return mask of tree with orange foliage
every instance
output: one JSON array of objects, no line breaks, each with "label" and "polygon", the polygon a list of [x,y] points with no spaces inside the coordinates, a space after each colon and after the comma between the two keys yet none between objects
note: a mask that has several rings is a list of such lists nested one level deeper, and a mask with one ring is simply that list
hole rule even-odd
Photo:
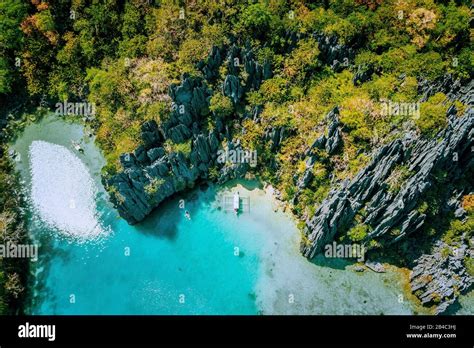
[{"label": "tree with orange foliage", "polygon": [[469,194],[471,195],[466,195],[463,197],[462,204],[463,208],[469,213],[474,213],[474,194]]}]

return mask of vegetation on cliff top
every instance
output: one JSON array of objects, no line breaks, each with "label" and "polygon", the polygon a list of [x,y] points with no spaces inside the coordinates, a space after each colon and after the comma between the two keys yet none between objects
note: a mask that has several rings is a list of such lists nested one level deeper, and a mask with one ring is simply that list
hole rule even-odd
[{"label": "vegetation on cliff top", "polygon": [[[274,77],[265,81],[258,90],[247,95],[247,111],[256,105],[263,108],[260,124],[247,120],[234,124],[235,132],[245,147],[258,150],[260,165],[275,158],[278,164],[278,172],[267,166],[258,166],[262,177],[277,186],[286,200],[291,200],[297,189],[293,176],[304,171],[303,152],[313,141],[326,132],[325,115],[335,106],[339,106],[342,125],[343,146],[331,157],[323,150],[318,152],[318,165],[313,168],[314,178],[293,208],[302,218],[314,214],[315,206],[325,198],[334,179],[352,178],[368,162],[373,149],[399,136],[403,129],[414,127],[424,136],[430,137],[446,125],[447,97],[439,92],[420,105],[418,113],[386,113],[383,109],[387,103],[416,103],[419,99],[417,81],[421,78],[433,80],[449,73],[460,79],[472,79],[473,65],[470,1],[399,0],[315,1],[291,0],[231,1],[227,0],[179,1],[128,0],[118,6],[116,1],[65,0],[52,2],[39,0],[5,0],[0,3],[0,102],[8,106],[15,105],[14,95],[24,90],[30,102],[68,100],[95,103],[97,112],[93,124],[97,140],[107,159],[106,175],[120,170],[119,155],[134,150],[140,143],[140,125],[146,120],[155,120],[159,123],[167,118],[171,105],[167,87],[179,81],[181,74],[202,75],[195,65],[207,57],[212,47],[235,44],[252,47],[259,62],[271,62]],[[355,49],[354,61],[343,62],[341,69],[331,69],[312,33],[336,36],[339,43]],[[238,110],[219,91],[227,72],[223,65],[214,84],[210,107],[213,114],[226,118],[233,114],[242,115],[246,110]],[[263,140],[266,127],[285,126],[290,135],[275,154]],[[2,192],[2,215],[15,210],[6,203],[11,199],[7,186]],[[364,226],[358,225],[349,232],[349,239],[360,240],[367,232]],[[355,75],[364,70],[373,72],[363,83],[354,83]],[[399,189],[399,179],[409,174],[400,168],[400,177],[393,177],[391,189]],[[187,152],[190,144],[168,144],[167,148]],[[2,164],[1,175],[9,175],[12,169]],[[209,119],[209,128],[214,127],[213,120]],[[464,107],[457,102],[458,111]]]},{"label": "vegetation on cliff top", "polygon": [[[24,216],[20,208],[24,205],[22,201],[22,195],[19,191],[18,177],[14,174],[12,166],[11,160],[4,155],[5,150],[2,146],[0,150],[2,154],[0,161],[0,244],[5,246],[7,242],[15,244],[21,244],[28,240],[24,223]],[[17,310],[20,306],[21,301],[24,299],[25,293],[24,285],[26,281],[26,275],[28,268],[28,260],[24,259],[5,258],[5,259],[0,258],[0,314],[10,314]]]}]

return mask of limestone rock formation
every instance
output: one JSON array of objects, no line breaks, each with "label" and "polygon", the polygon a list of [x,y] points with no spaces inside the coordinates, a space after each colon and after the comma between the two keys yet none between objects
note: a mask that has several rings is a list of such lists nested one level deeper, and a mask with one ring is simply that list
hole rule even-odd
[{"label": "limestone rock formation", "polygon": [[[437,242],[432,253],[423,255],[415,261],[416,264],[410,275],[410,281],[412,290],[424,305],[435,305],[435,314],[443,313],[449,306],[454,303],[459,294],[463,293],[469,289],[474,283],[473,277],[467,272],[463,263],[463,259],[474,257],[474,251],[470,248],[464,235],[460,245],[454,248],[441,241]],[[470,240],[472,246],[474,240]]]},{"label": "limestone rock formation", "polygon": [[319,59],[325,63],[330,65],[333,70],[338,71],[342,70],[349,65],[355,56],[355,51],[351,48],[344,45],[338,43],[338,39],[336,36],[332,35],[329,36],[322,33],[318,33],[313,35],[318,42],[320,52]]},{"label": "limestone rock formation", "polygon": [[313,168],[318,159],[317,155],[312,151],[317,149],[326,151],[330,155],[334,154],[342,144],[342,139],[338,115],[340,110],[336,107],[326,115],[326,119],[328,126],[327,136],[323,135],[317,138],[305,153],[307,157],[306,164],[306,169],[299,180],[297,182],[297,189],[300,191],[308,187],[314,177],[313,172]]},{"label": "limestone rock formation", "polygon": [[[313,217],[307,219],[305,230],[307,241],[301,245],[301,251],[306,257],[311,258],[323,250],[325,245],[333,241],[337,234],[343,233],[354,225],[355,217],[359,213],[359,222],[367,226],[369,232],[363,243],[375,239],[386,246],[406,238],[424,225],[426,216],[419,207],[423,197],[433,186],[437,175],[446,175],[453,182],[462,179],[474,166],[474,116],[472,112],[474,85],[472,81],[467,86],[458,86],[455,82],[450,89],[447,82],[452,82],[449,76],[429,87],[421,80],[420,89],[425,99],[440,90],[444,90],[450,97],[462,100],[470,106],[460,118],[455,107],[450,107],[447,112],[448,126],[431,139],[427,139],[409,132],[389,143],[376,151],[371,162],[352,179],[343,181],[339,187],[331,190],[328,196],[317,209]],[[465,266],[461,260],[455,257],[441,257],[440,250],[448,246],[439,241],[432,254],[424,255],[417,260],[411,277],[413,290],[424,304],[437,304],[436,313],[441,313],[454,302],[458,294],[472,286],[472,278],[466,272]],[[400,185],[399,190],[390,190],[388,179],[402,165],[410,174]],[[463,217],[465,212],[458,204],[447,201],[445,209],[451,209],[455,216]],[[446,189],[451,197],[459,194],[461,188],[448,185]],[[316,140],[312,146],[321,147],[324,142],[324,137]],[[465,245],[460,248],[472,256],[472,250],[467,250],[469,246]],[[472,189],[473,181],[468,179],[467,193]],[[303,188],[305,183],[304,176],[299,187]]]},{"label": "limestone rock formation", "polygon": [[[326,243],[331,242],[337,232],[342,232],[349,228],[354,217],[363,207],[366,211],[366,216],[362,222],[372,228],[367,239],[384,237],[390,243],[398,241],[422,226],[425,216],[417,210],[420,197],[429,189],[433,182],[433,176],[439,171],[444,171],[453,179],[462,175],[467,168],[472,168],[474,164],[474,154],[471,149],[474,144],[474,115],[469,107],[462,117],[457,117],[455,108],[451,107],[447,112],[449,124],[432,139],[428,139],[408,133],[384,146],[377,151],[368,165],[358,173],[352,181],[345,180],[338,189],[333,189],[316,211],[313,217],[306,222],[306,232],[309,242],[302,246],[303,255],[311,258],[320,251]],[[387,178],[398,165],[404,165],[412,175],[402,184],[398,193],[388,190]],[[462,88],[455,87],[447,94],[462,100],[471,101],[474,93],[474,82]],[[434,94],[435,88],[426,88],[424,80],[420,84],[421,91],[425,89]],[[395,228],[400,229],[396,236],[388,236],[387,233]],[[447,88],[445,83],[434,83],[437,88]]]},{"label": "limestone rock formation", "polygon": [[[356,214],[361,208],[365,207],[367,214],[363,223],[373,228],[368,237],[373,238],[385,236],[391,242],[395,242],[418,229],[423,223],[425,216],[417,211],[419,199],[432,185],[432,177],[437,171],[442,170],[448,172],[451,177],[459,176],[468,167],[473,165],[474,158],[471,148],[474,144],[474,115],[467,114],[459,118],[453,114],[449,115],[450,125],[431,140],[407,137],[395,140],[378,150],[369,165],[359,172],[353,180],[343,182],[340,188],[332,190],[327,198],[319,207],[313,217],[307,221],[306,232],[310,243],[301,247],[305,256],[312,257],[321,250],[325,244],[332,241],[336,233],[347,230]],[[402,186],[398,193],[391,192],[386,182],[387,178],[397,165],[404,165],[413,174]],[[396,227],[400,228],[398,235],[389,237],[386,233]]]},{"label": "limestone rock formation", "polygon": [[[209,104],[212,93],[207,83],[215,80],[226,56],[229,73],[222,86],[224,94],[230,97],[235,104],[239,103],[245,92],[259,87],[263,79],[271,76],[270,66],[266,64],[260,65],[256,60],[251,50],[232,46],[227,50],[214,47],[205,61],[199,63],[198,67],[203,73],[205,79],[184,75],[180,85],[172,84],[168,90],[173,103],[168,119],[159,125],[154,121],[146,121],[141,128],[142,144],[131,153],[120,155],[120,162],[124,170],[108,178],[103,177],[103,182],[110,194],[111,200],[122,217],[132,224],[142,221],[148,214],[164,200],[176,193],[195,186],[196,181],[208,179],[210,167],[216,167],[218,174],[217,181],[222,182],[235,178],[243,177],[249,168],[249,163],[234,163],[230,165],[216,162],[217,153],[223,140],[227,139],[228,148],[235,149],[241,148],[240,143],[233,143],[231,130],[218,118],[214,130],[208,133],[203,126],[209,113]],[[177,144],[190,143],[190,152],[186,154],[180,151],[166,150],[164,143],[168,141]],[[238,75],[242,69],[248,74],[246,79],[242,84]],[[274,140],[279,143],[284,136],[284,130],[278,130],[278,137]]]}]

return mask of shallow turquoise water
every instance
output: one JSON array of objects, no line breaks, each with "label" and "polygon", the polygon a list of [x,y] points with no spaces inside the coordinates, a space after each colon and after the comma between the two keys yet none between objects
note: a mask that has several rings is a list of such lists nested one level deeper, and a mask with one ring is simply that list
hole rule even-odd
[{"label": "shallow turquoise water", "polygon": [[[404,289],[398,273],[354,272],[346,261],[318,259],[312,263],[301,256],[298,249],[300,238],[293,219],[280,211],[274,213],[275,205],[270,192],[265,192],[248,183],[246,188],[235,182],[225,187],[199,187],[187,194],[175,198],[162,205],[142,223],[132,226],[127,224],[110,205],[100,183],[100,169],[105,162],[91,139],[84,139],[81,125],[66,123],[54,117],[47,117],[39,123],[29,126],[12,147],[20,153],[22,160],[16,164],[23,175],[26,194],[31,197],[31,145],[40,140],[45,142],[48,162],[39,161],[37,177],[48,179],[57,175],[61,180],[45,180],[46,185],[53,185],[38,198],[54,204],[63,190],[70,193],[72,184],[80,191],[85,185],[77,185],[77,181],[86,183],[89,178],[96,190],[90,208],[104,232],[99,237],[84,241],[73,238],[47,223],[33,207],[30,225],[31,238],[40,244],[39,259],[33,269],[35,281],[31,284],[32,296],[29,310],[31,314],[314,314],[412,314],[415,309],[408,300],[399,301]],[[251,210],[239,216],[218,209],[217,194],[231,194],[236,190],[250,198]],[[75,160],[80,159],[85,168],[71,168],[72,162],[57,152],[57,144],[67,149]],[[74,152],[70,140],[82,141],[85,155]],[[180,209],[180,199],[184,199],[185,209],[190,211],[192,217],[190,221],[184,218],[184,209]],[[470,300],[462,311],[470,313]],[[91,224],[91,215],[87,213],[87,222]],[[48,197],[49,190],[57,196]]]},{"label": "shallow turquoise water", "polygon": [[[13,146],[21,155],[22,160],[18,165],[23,174],[28,195],[31,187],[31,143],[40,140],[63,146],[84,162],[98,189],[95,200],[98,219],[107,232],[103,236],[87,241],[77,241],[66,236],[60,230],[46,224],[33,212],[30,228],[33,239],[41,245],[39,250],[40,256],[36,269],[37,281],[33,286],[34,294],[31,310],[32,314],[193,314],[256,314],[254,287],[257,275],[258,255],[251,250],[258,250],[258,237],[243,241],[241,230],[251,234],[256,225],[212,207],[215,197],[215,188],[197,189],[184,196],[178,197],[164,204],[142,224],[134,226],[128,225],[109,204],[105,193],[99,184],[99,170],[103,160],[91,140],[83,144],[86,156],[74,153],[69,140],[82,140],[82,127],[75,124],[68,124],[50,117],[37,124],[30,126]],[[54,147],[46,157],[55,162],[49,165],[58,165],[58,171],[62,170],[63,157],[55,158]],[[179,199],[184,199],[185,209],[191,212],[192,220],[184,219],[184,211],[179,204]],[[46,162],[41,169],[50,176]],[[60,186],[67,186],[67,182],[56,182]]]},{"label": "shallow turquoise water", "polygon": [[[241,245],[239,234],[242,224],[228,224],[224,230],[222,216],[205,202],[212,201],[213,189],[202,192],[197,192],[187,201],[186,208],[192,213],[192,221],[186,220],[176,201],[171,201],[140,226],[130,226],[105,205],[100,207],[108,212],[103,215],[104,221],[112,227],[113,234],[100,241],[76,245],[60,239],[51,239],[42,251],[47,254],[41,261],[46,265],[43,276],[46,283],[41,288],[41,295],[32,313],[91,314],[157,314],[251,314],[256,312],[253,289],[256,279],[254,268],[259,262],[257,255],[247,251],[243,257],[234,255],[234,245]],[[75,295],[75,303],[70,303],[70,294]]]}]

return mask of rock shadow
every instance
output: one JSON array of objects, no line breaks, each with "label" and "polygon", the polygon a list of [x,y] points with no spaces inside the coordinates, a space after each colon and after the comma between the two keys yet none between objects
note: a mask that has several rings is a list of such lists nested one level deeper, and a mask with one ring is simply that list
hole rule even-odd
[{"label": "rock shadow", "polygon": [[154,210],[147,218],[135,226],[137,232],[147,235],[162,239],[167,239],[171,241],[176,240],[178,232],[177,226],[181,219],[184,219],[183,210],[178,207],[179,200],[171,199],[159,205],[159,208]]},{"label": "rock shadow", "polygon": [[[177,239],[178,233],[178,226],[182,219],[185,219],[185,212],[186,210],[190,212],[191,218],[202,205],[202,198],[206,201],[210,200],[214,197],[209,185],[203,184],[189,191],[176,194],[159,205],[152,213],[148,215],[146,219],[136,225],[135,225],[137,232],[156,237],[173,241]],[[181,208],[180,204],[182,199],[185,204],[185,208]]]},{"label": "rock shadow", "polygon": [[357,262],[354,258],[354,260],[350,259],[350,260],[346,259],[336,258],[330,258],[326,257],[322,254],[318,254],[312,259],[308,261],[318,266],[341,270],[345,270],[346,267],[349,266],[356,264]]}]

